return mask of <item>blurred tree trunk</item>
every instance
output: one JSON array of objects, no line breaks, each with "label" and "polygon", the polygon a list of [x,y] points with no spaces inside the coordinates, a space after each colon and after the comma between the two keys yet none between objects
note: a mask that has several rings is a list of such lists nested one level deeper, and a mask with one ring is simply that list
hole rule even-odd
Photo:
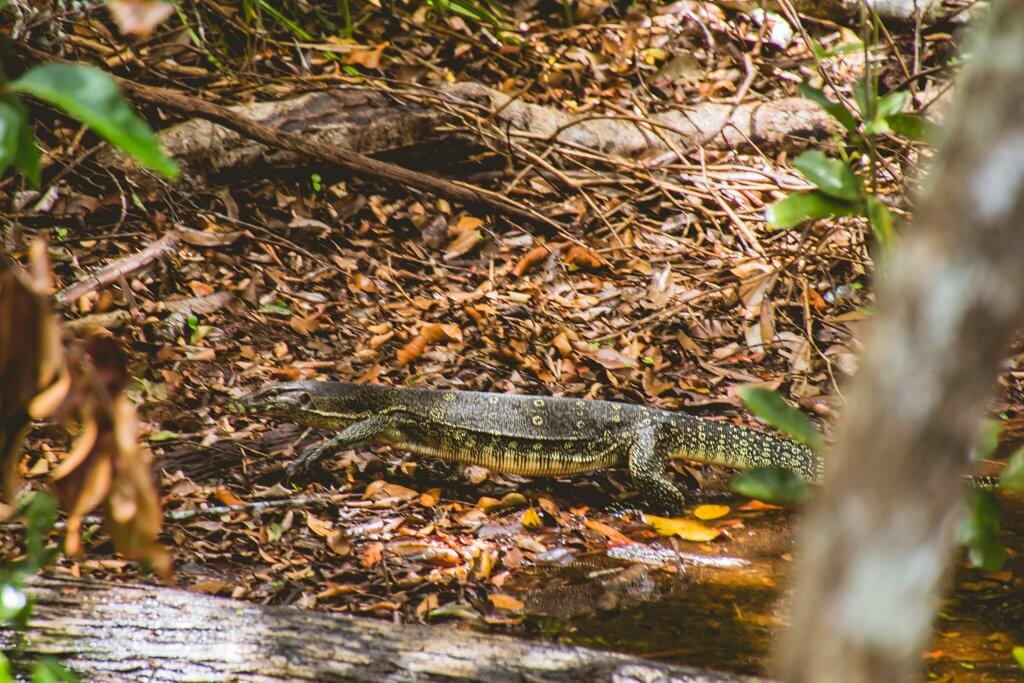
[{"label": "blurred tree trunk", "polygon": [[959,87],[959,104],[948,120],[947,138],[934,164],[913,226],[882,268],[877,309],[860,372],[853,383],[839,443],[831,458],[829,479],[809,515],[802,535],[793,620],[782,647],[779,673],[787,681],[842,682],[904,681],[920,675],[921,658],[929,637],[940,590],[953,547],[953,533],[961,495],[960,477],[1006,348],[1024,315],[1024,1],[994,2],[989,27],[978,32],[973,60]]}]

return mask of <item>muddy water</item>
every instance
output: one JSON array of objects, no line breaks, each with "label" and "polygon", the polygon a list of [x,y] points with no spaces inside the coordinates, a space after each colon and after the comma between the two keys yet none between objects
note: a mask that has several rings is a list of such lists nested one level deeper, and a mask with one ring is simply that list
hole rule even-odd
[{"label": "muddy water", "polygon": [[[530,614],[525,627],[534,635],[564,642],[622,651],[678,663],[753,674],[768,674],[773,634],[783,626],[785,598],[783,588],[792,569],[791,544],[794,516],[784,510],[734,514],[743,524],[730,532],[730,540],[708,544],[658,541],[651,545],[621,546],[606,554],[563,558],[561,564],[538,567],[509,587],[523,596]],[[949,594],[936,621],[934,641],[923,655],[929,681],[1023,681],[1024,673],[1011,655],[1012,647],[1024,645],[1024,496],[1002,497],[1003,541],[1011,554],[1002,572],[990,574],[969,567],[960,557]]]}]

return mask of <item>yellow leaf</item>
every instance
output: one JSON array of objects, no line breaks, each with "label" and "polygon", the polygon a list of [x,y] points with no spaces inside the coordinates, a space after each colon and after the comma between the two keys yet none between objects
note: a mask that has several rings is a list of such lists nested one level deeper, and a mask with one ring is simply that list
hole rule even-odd
[{"label": "yellow leaf", "polygon": [[701,520],[713,520],[724,516],[730,512],[729,506],[723,505],[713,505],[707,504],[705,505],[700,505],[694,509],[694,516]]},{"label": "yellow leaf", "polygon": [[522,601],[512,596],[504,594],[492,594],[488,596],[488,598],[495,608],[505,610],[520,610],[524,609],[525,605]]},{"label": "yellow leaf", "polygon": [[541,528],[542,522],[535,508],[531,507],[525,510],[521,518],[521,523],[524,528],[531,530],[535,530]]},{"label": "yellow leaf", "polygon": [[685,540],[698,542],[709,541],[714,539],[721,535],[721,530],[709,527],[697,521],[683,518],[668,518],[651,515],[643,515],[644,522],[651,526],[659,535],[664,536],[676,535]]}]

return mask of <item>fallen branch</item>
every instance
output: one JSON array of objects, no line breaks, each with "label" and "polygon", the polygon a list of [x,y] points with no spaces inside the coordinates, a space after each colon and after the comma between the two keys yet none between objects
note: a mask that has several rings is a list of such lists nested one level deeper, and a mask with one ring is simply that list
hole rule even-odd
[{"label": "fallen branch", "polygon": [[57,293],[54,298],[59,306],[67,306],[89,293],[107,286],[140,270],[166,255],[175,251],[180,240],[180,235],[176,230],[171,230],[158,240],[152,243],[142,250],[118,260]]},{"label": "fallen branch", "polygon": [[418,172],[333,145],[321,143],[315,144],[296,134],[280,131],[258,123],[226,107],[188,96],[170,90],[143,85],[121,78],[116,78],[119,86],[136,99],[158,106],[212,121],[271,147],[288,149],[311,161],[318,161],[335,165],[354,174],[368,176],[388,184],[418,189],[457,201],[465,205],[480,207],[507,217],[558,232],[563,231],[563,226],[540,213],[510,200],[495,192],[460,182],[449,181]]}]

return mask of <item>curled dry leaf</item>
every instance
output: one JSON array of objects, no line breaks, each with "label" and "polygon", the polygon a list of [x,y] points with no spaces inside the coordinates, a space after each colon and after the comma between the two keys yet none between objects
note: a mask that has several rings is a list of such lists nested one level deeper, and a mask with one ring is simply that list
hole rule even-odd
[{"label": "curled dry leaf", "polygon": [[459,342],[463,339],[462,332],[455,324],[430,323],[423,326],[416,337],[411,340],[397,352],[396,357],[400,367],[420,357],[429,345],[445,340]]},{"label": "curled dry leaf", "polygon": [[597,270],[606,266],[607,262],[598,254],[594,251],[588,248],[578,245],[574,245],[567,251],[563,257],[563,261],[567,264],[582,269]]},{"label": "curled dry leaf", "polygon": [[0,262],[0,477],[5,501],[12,501],[19,484],[17,472],[22,442],[28,431],[31,403],[40,390],[52,384],[63,368],[59,329],[49,310],[48,299],[49,283],[44,244],[39,243],[33,247],[33,278],[6,262]]},{"label": "curled dry leaf", "polygon": [[0,462],[5,493],[9,498],[17,488],[17,467],[29,417],[52,418],[75,435],[66,459],[55,468],[52,478],[63,507],[68,511],[66,547],[70,554],[79,549],[82,517],[102,504],[109,532],[118,551],[130,559],[145,560],[166,577],[170,569],[169,555],[156,541],[162,521],[159,500],[152,476],[150,453],[139,446],[137,421],[133,403],[122,393],[128,378],[124,357],[115,341],[97,337],[73,343],[65,352],[60,342],[60,329],[49,308],[49,270],[42,241],[32,246],[31,280],[8,265],[0,266]]},{"label": "curled dry leaf", "polygon": [[563,245],[559,244],[539,244],[526,253],[516,264],[513,269],[514,276],[521,277],[531,270],[539,265],[553,253],[559,252]]}]

